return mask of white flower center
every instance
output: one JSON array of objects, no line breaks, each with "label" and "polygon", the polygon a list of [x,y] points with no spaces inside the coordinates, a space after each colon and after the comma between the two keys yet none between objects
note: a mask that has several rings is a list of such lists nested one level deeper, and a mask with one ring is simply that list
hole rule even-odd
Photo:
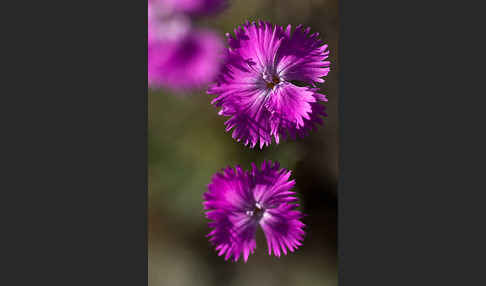
[{"label": "white flower center", "polygon": [[278,75],[271,73],[265,73],[267,72],[263,73],[262,77],[266,84],[266,87],[270,89],[272,89],[281,82],[281,80]]},{"label": "white flower center", "polygon": [[246,213],[249,216],[254,217],[259,219],[264,216],[265,210],[257,201],[254,206],[252,210],[247,210]]}]

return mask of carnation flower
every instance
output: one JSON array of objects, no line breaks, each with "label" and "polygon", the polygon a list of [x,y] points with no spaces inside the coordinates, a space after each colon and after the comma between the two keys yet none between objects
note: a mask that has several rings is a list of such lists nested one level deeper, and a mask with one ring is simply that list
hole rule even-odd
[{"label": "carnation flower", "polygon": [[210,30],[199,28],[193,28],[190,20],[186,15],[182,14],[173,13],[172,10],[165,9],[164,2],[152,0],[148,2],[148,78],[149,86],[154,87],[167,87],[176,90],[183,90],[187,89],[200,88],[214,80],[219,72],[221,62],[220,53],[224,48],[218,35]]},{"label": "carnation flower", "polygon": [[291,172],[284,169],[279,169],[279,164],[266,161],[258,169],[253,162],[251,171],[243,171],[240,166],[236,166],[236,170],[229,167],[214,175],[212,181],[208,186],[208,191],[204,195],[204,208],[208,219],[213,220],[208,224],[213,230],[206,236],[210,237],[209,241],[215,246],[219,256],[224,255],[226,261],[231,257],[237,262],[241,255],[246,263],[249,253],[253,253],[256,247],[256,232],[259,224],[266,237],[269,255],[273,254],[279,258],[282,253],[287,255],[287,249],[292,252],[300,246],[304,236],[303,223],[299,220],[303,216],[300,211],[294,209],[299,205],[294,203],[297,199],[294,192],[289,190],[296,184],[294,180],[289,180]]},{"label": "carnation flower", "polygon": [[290,25],[285,28],[273,25],[267,22],[251,23],[247,22],[244,26],[236,28],[234,37],[227,33],[228,42],[227,57],[224,67],[216,83],[210,86],[207,92],[218,96],[211,102],[221,108],[219,115],[231,117],[225,122],[227,132],[233,129],[232,137],[253,148],[259,141],[260,148],[267,146],[272,142],[272,135],[278,145],[281,135],[284,139],[288,136],[295,139],[297,135],[304,136],[318,124],[322,124],[322,117],[326,115],[324,107],[319,101],[327,101],[326,95],[320,94],[314,84],[325,82],[322,78],[328,74],[330,62],[325,60],[329,54],[327,48],[318,37],[318,33],[310,34],[310,28],[303,29],[302,25],[297,26],[293,32]]}]

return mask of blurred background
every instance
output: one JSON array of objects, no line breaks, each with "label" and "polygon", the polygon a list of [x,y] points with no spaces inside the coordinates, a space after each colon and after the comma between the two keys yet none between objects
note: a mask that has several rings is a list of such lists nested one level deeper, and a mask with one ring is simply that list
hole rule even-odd
[{"label": "blurred background", "polygon": [[[281,142],[264,149],[250,149],[233,140],[230,133],[225,133],[223,124],[226,119],[217,115],[217,109],[209,103],[211,98],[202,90],[182,95],[163,90],[149,90],[149,181],[148,238],[149,286],[210,285],[263,285],[267,286],[278,285],[337,285],[337,194],[339,141],[338,134],[338,41],[339,35],[338,0],[230,0],[228,8],[218,15],[198,20],[197,25],[214,28],[222,36],[247,20],[264,20],[284,26],[288,24],[310,26],[313,33],[318,31],[330,50],[331,72],[320,89],[330,100],[326,103],[328,116],[321,127],[302,140]],[[241,258],[237,263],[220,258],[205,236],[210,230],[202,208],[202,196],[213,174],[227,166],[239,164],[245,169],[249,168],[251,162],[261,163],[264,159],[280,162],[281,167],[292,170],[301,204],[301,210],[308,216],[304,218],[306,234],[303,245],[295,252],[280,258],[267,255],[267,247],[262,231],[258,233],[256,251],[245,264]]]}]

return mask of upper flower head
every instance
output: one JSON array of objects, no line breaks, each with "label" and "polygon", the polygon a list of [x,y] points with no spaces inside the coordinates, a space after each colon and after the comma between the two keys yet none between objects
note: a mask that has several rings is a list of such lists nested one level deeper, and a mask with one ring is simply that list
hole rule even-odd
[{"label": "upper flower head", "polygon": [[218,95],[211,103],[221,108],[220,115],[231,117],[225,123],[227,131],[233,129],[233,138],[253,147],[259,142],[261,148],[270,144],[273,136],[278,145],[280,137],[289,135],[294,139],[296,134],[302,136],[315,127],[317,123],[322,123],[322,116],[326,116],[323,105],[317,102],[327,100],[325,95],[318,93],[315,83],[325,82],[322,78],[328,74],[330,62],[325,60],[328,56],[329,52],[318,38],[318,33],[309,34],[310,28],[305,29],[299,24],[292,33],[290,24],[285,28],[273,25],[267,22],[251,23],[247,22],[244,26],[235,30],[235,35],[226,34],[229,46],[225,65],[216,83],[209,88],[208,93]]},{"label": "upper flower head", "polygon": [[291,172],[284,169],[279,169],[279,164],[268,161],[262,164],[260,169],[253,164],[251,171],[243,171],[240,166],[236,166],[236,171],[230,167],[215,175],[208,187],[209,191],[204,194],[204,207],[207,211],[206,216],[213,221],[208,224],[213,229],[208,235],[212,244],[216,246],[219,255],[225,255],[225,261],[233,255],[233,260],[237,261],[243,252],[243,256],[245,263],[250,253],[253,253],[256,246],[255,236],[258,225],[261,226],[266,237],[268,248],[268,253],[280,257],[281,253],[287,254],[287,248],[292,252],[300,246],[305,232],[301,229],[305,226],[300,220],[302,213],[294,209],[299,205],[294,203],[297,199],[290,190],[295,184],[294,180],[289,180]]}]

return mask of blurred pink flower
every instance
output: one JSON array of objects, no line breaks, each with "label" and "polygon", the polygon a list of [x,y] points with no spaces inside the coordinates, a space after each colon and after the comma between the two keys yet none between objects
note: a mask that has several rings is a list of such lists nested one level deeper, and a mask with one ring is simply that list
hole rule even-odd
[{"label": "blurred pink flower", "polygon": [[167,2],[173,0],[151,0],[148,4],[148,78],[149,86],[157,88],[162,87],[166,87],[175,90],[184,90],[198,88],[202,88],[215,79],[220,69],[221,63],[220,55],[222,54],[223,47],[222,40],[212,30],[192,27],[190,18],[185,14],[179,13],[175,13],[171,6],[167,6]]},{"label": "blurred pink flower", "polygon": [[189,14],[193,16],[200,16],[209,15],[217,13],[221,11],[227,7],[227,0],[156,0],[159,1],[163,1],[168,8],[175,13],[180,13]]}]

